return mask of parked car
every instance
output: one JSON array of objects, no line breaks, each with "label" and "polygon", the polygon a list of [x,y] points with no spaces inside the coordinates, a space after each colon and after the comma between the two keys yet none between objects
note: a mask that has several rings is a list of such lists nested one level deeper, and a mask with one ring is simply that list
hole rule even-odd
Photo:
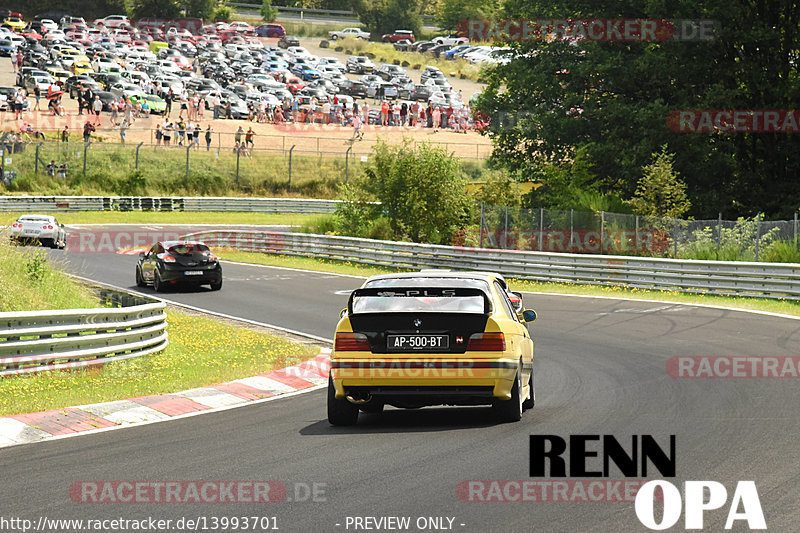
[{"label": "parked car", "polygon": [[281,48],[286,49],[292,46],[300,46],[300,41],[298,37],[294,36],[284,35],[278,40],[277,45]]},{"label": "parked car", "polygon": [[370,59],[365,56],[352,56],[347,59],[346,65],[346,69],[348,73],[364,74],[371,73],[375,70],[375,64]]},{"label": "parked car", "polygon": [[146,252],[141,252],[135,268],[135,278],[137,286],[142,287],[151,284],[156,292],[160,292],[171,286],[186,284],[196,285],[209,284],[212,290],[219,290],[222,286],[222,269],[218,259],[204,243],[196,241],[163,241],[155,244]]},{"label": "parked car", "polygon": [[330,40],[335,40],[347,38],[357,38],[365,40],[369,40],[371,35],[370,33],[364,31],[359,28],[353,27],[349,27],[342,30],[334,31],[329,31],[328,33]]},{"label": "parked car", "polygon": [[271,38],[278,37],[282,37],[286,35],[285,29],[283,25],[275,23],[266,23],[260,25],[255,28],[255,33],[257,36]]},{"label": "parked car", "polygon": [[388,81],[402,74],[407,74],[405,69],[398,65],[388,64],[383,64],[376,70],[376,74],[386,81]]},{"label": "parked car", "polygon": [[469,39],[465,37],[460,36],[457,34],[451,34],[447,36],[440,36],[433,39],[433,43],[434,42],[441,45],[444,44],[454,46],[468,43]]},{"label": "parked car", "polygon": [[414,43],[415,37],[411,30],[397,30],[393,33],[387,34],[382,35],[382,42],[396,42],[402,40],[408,40]]}]

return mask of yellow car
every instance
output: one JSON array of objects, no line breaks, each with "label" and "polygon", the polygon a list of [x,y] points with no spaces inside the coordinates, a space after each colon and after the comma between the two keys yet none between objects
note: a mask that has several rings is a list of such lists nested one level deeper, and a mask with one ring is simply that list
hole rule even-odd
[{"label": "yellow car", "polygon": [[424,271],[413,273],[375,275],[353,292],[336,328],[327,396],[328,421],[333,425],[354,425],[360,412],[380,413],[386,405],[402,408],[416,408],[434,405],[492,405],[498,418],[503,421],[519,421],[524,409],[533,407],[535,399],[533,379],[533,341],[525,324],[536,320],[536,313],[512,302],[506,281],[499,274],[480,272]]},{"label": "yellow car", "polygon": [[58,68],[49,67],[45,69],[47,73],[51,75],[57,82],[61,82],[63,84],[72,74],[65,70]]},{"label": "yellow car", "polygon": [[88,74],[94,71],[93,70],[91,64],[87,62],[76,62],[72,65],[71,69],[74,75]]},{"label": "yellow car", "polygon": [[17,31],[21,31],[25,29],[27,25],[25,21],[16,16],[9,16],[4,20],[3,24],[12,28]]}]

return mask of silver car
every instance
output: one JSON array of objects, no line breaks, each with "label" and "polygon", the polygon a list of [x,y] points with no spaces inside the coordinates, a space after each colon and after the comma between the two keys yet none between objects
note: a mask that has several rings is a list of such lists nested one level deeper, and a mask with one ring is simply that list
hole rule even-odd
[{"label": "silver car", "polygon": [[37,242],[45,246],[63,249],[66,245],[67,236],[63,224],[59,224],[55,217],[47,215],[24,215],[19,218],[11,225],[9,233],[12,240],[18,242]]}]

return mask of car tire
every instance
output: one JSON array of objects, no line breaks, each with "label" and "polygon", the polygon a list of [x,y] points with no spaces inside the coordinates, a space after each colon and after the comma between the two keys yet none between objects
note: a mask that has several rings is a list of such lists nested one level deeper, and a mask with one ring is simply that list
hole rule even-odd
[{"label": "car tire", "polygon": [[213,282],[209,285],[212,291],[217,291],[221,289],[223,281],[221,277],[220,279],[215,282]]},{"label": "car tire", "polygon": [[327,408],[328,420],[331,425],[338,426],[351,426],[357,423],[359,408],[349,402],[345,399],[339,399],[335,398],[335,390],[331,375],[329,374],[328,392],[327,401]]},{"label": "car tire", "polygon": [[529,381],[529,394],[528,398],[523,401],[522,405],[523,409],[532,409],[535,405],[535,397],[534,378],[534,374],[531,370]]},{"label": "car tire", "polygon": [[137,287],[145,287],[146,283],[143,278],[140,271],[139,267],[137,266],[135,270],[135,278]]},{"label": "car tire", "polygon": [[511,390],[511,398],[507,400],[493,399],[493,407],[496,413],[498,419],[502,422],[515,422],[521,419],[523,409],[522,405],[521,390],[521,368],[518,367],[514,380],[514,383]]},{"label": "car tire", "polygon": [[329,38],[334,41],[338,40],[338,36],[337,35],[333,35]]},{"label": "car tire", "polygon": [[154,270],[153,285],[155,292],[163,292],[164,288],[165,288],[162,282],[159,274],[157,270],[158,269]]}]

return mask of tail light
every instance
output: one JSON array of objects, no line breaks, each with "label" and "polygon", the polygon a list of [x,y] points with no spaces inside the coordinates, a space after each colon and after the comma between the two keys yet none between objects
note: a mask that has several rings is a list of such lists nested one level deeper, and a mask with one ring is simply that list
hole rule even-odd
[{"label": "tail light", "polygon": [[505,351],[505,341],[503,333],[476,333],[471,336],[467,347],[467,351]]},{"label": "tail light", "polygon": [[47,225],[43,226],[43,229],[53,229],[53,226],[51,225]]},{"label": "tail light", "polygon": [[218,261],[218,257],[213,254],[209,254],[208,257],[208,261],[212,262],[216,262]]},{"label": "tail light", "polygon": [[174,263],[177,261],[176,260],[173,256],[169,255],[163,255],[160,257],[163,262],[168,263]]},{"label": "tail light", "polygon": [[370,345],[366,335],[361,333],[337,332],[335,338],[334,350],[338,352],[341,351],[371,351]]}]

